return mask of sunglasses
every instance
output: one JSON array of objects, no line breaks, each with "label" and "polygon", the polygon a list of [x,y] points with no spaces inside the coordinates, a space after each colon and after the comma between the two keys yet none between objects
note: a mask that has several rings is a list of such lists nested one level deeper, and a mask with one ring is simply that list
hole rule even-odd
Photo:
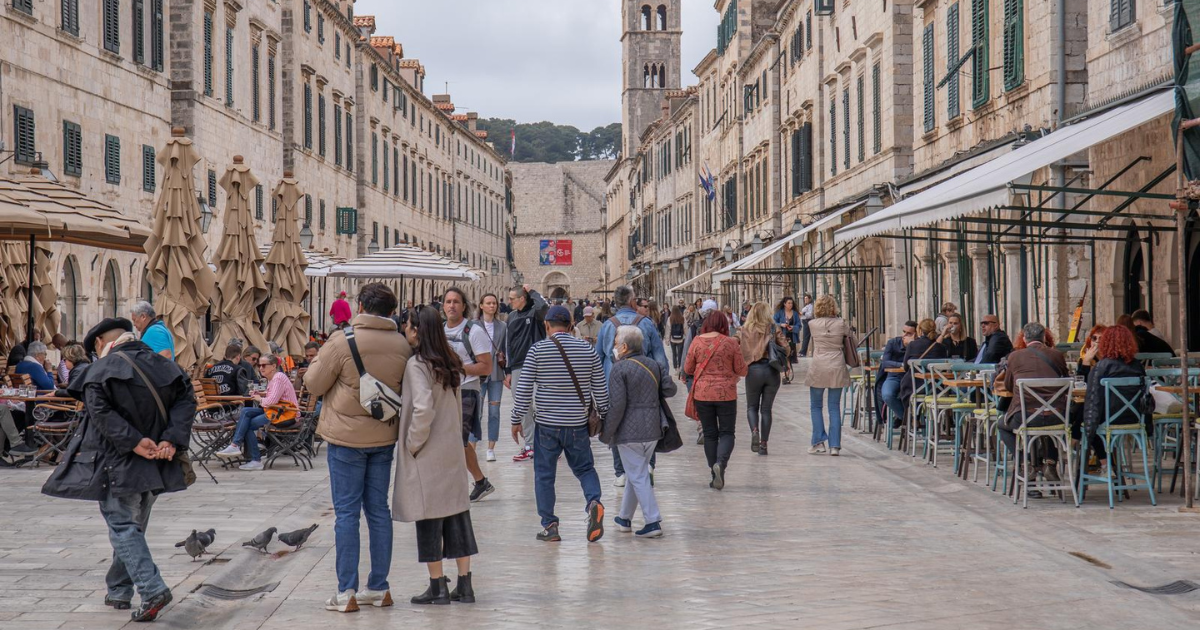
[{"label": "sunglasses", "polygon": [[989,326],[998,325],[998,322],[988,321],[984,321],[979,325],[984,326]]},{"label": "sunglasses", "polygon": [[258,363],[258,367],[262,368],[263,367],[269,367],[273,365],[272,363],[266,362],[264,363]]}]

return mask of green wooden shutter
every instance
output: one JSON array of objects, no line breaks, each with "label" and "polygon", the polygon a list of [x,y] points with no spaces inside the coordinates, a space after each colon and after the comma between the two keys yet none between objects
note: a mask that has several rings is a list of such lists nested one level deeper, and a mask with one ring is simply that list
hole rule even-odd
[{"label": "green wooden shutter", "polygon": [[278,211],[278,198],[273,194],[272,198],[271,209],[271,222],[274,223],[277,221]]},{"label": "green wooden shutter", "polygon": [[335,165],[342,166],[342,123],[341,106],[335,103],[333,108],[334,130],[335,160]]},{"label": "green wooden shutter", "polygon": [[371,139],[371,175],[372,185],[378,185],[378,140],[376,132],[372,132]]},{"label": "green wooden shutter", "polygon": [[12,3],[13,8],[27,14],[32,15],[33,7],[33,0],[13,0]]},{"label": "green wooden shutter", "polygon": [[1004,87],[1006,91],[1014,89],[1022,85],[1025,79],[1024,70],[1023,0],[1005,0],[1004,7],[1004,26],[1003,41],[1004,63]]},{"label": "green wooden shutter", "polygon": [[[164,69],[164,13],[163,0],[151,0],[151,66],[154,71],[161,71]],[[78,0],[70,0],[74,3]]]},{"label": "green wooden shutter", "polygon": [[317,13],[317,37],[319,43],[323,44],[325,40],[324,31],[324,22],[325,20],[323,14]]},{"label": "green wooden shutter", "polygon": [[810,192],[813,188],[813,127],[811,123],[805,123],[800,127],[798,144],[799,148],[799,193]]},{"label": "green wooden shutter", "polygon": [[325,131],[326,125],[326,101],[323,94],[318,94],[317,126],[318,154],[323,158],[326,154],[326,135]]},{"label": "green wooden shutter", "polygon": [[390,179],[389,175],[390,171],[389,160],[389,150],[386,138],[385,138],[382,151],[382,170],[383,190],[386,194],[390,189]]},{"label": "green wooden shutter", "polygon": [[319,200],[319,207],[318,226],[319,230],[324,231],[326,224],[326,205],[325,200]]},{"label": "green wooden shutter", "polygon": [[311,194],[305,194],[305,208],[304,221],[303,225],[307,226],[311,226],[312,222],[313,204]]},{"label": "green wooden shutter", "polygon": [[961,113],[958,69],[960,56],[960,25],[959,4],[955,3],[947,9],[947,54],[946,59],[947,71],[951,73],[947,81],[947,119],[951,120],[958,117]]},{"label": "green wooden shutter", "polygon": [[308,0],[304,0],[303,5],[303,27],[305,32],[311,32],[312,27],[311,20],[311,5]]},{"label": "green wooden shutter", "polygon": [[409,167],[407,154],[402,157],[403,164],[402,169],[403,181],[402,185],[403,189],[403,200],[407,202],[409,199]]},{"label": "green wooden shutter", "polygon": [[120,50],[119,7],[119,0],[103,0],[103,44],[105,49],[112,53],[119,54]]},{"label": "green wooden shutter", "polygon": [[213,96],[213,14],[205,10],[203,20],[203,61],[204,83],[204,95],[209,96]]},{"label": "green wooden shutter", "polygon": [[393,186],[392,188],[393,194],[399,194],[400,185],[399,172],[400,160],[398,147],[394,146],[393,149],[393,161],[392,165],[393,171]]},{"label": "green wooden shutter", "polygon": [[310,150],[313,148],[313,136],[312,121],[313,113],[312,90],[311,85],[305,83],[303,91],[303,114],[304,118],[303,139],[304,148]]},{"label": "green wooden shutter", "polygon": [[207,173],[208,202],[211,209],[215,211],[217,207],[217,180],[216,171],[209,169]]},{"label": "green wooden shutter", "polygon": [[[79,19],[78,0],[62,0],[61,8],[62,30],[75,36],[79,36]],[[29,7],[28,12],[32,10],[32,0],[23,0]]]},{"label": "green wooden shutter", "polygon": [[144,37],[145,13],[145,0],[133,0],[132,5],[132,27],[133,49],[133,59],[135,63],[144,64],[145,60]]},{"label": "green wooden shutter", "polygon": [[922,39],[923,73],[923,100],[924,108],[923,112],[924,132],[931,132],[935,127],[936,121],[934,108],[935,104],[934,51],[934,25],[930,23],[924,27]]},{"label": "green wooden shutter", "polygon": [[336,213],[336,234],[341,235],[355,235],[358,231],[358,224],[357,209],[352,207],[338,207]]},{"label": "green wooden shutter", "polygon": [[154,193],[156,184],[156,173],[155,150],[152,146],[147,145],[143,145],[143,191]]},{"label": "green wooden shutter", "polygon": [[831,176],[837,176],[837,135],[836,102],[836,98],[831,98],[829,107],[830,151],[830,160],[829,160]]},{"label": "green wooden shutter", "polygon": [[259,47],[256,45],[251,47],[251,54],[252,96],[252,118],[254,122],[261,122],[260,86],[260,72],[259,68],[260,62],[260,54]]},{"label": "green wooden shutter", "polygon": [[990,98],[988,67],[989,57],[988,35],[989,31],[988,19],[988,0],[972,0],[972,43],[974,50],[974,55],[972,61],[972,108],[978,108],[986,104]]},{"label": "green wooden shutter", "polygon": [[262,184],[260,184],[255,187],[255,218],[261,221],[264,217],[264,189]]},{"label": "green wooden shutter", "polygon": [[226,72],[225,81],[225,86],[226,106],[233,107],[234,103],[234,32],[233,28],[227,26],[226,30],[225,45],[226,60],[225,68]]},{"label": "green wooden shutter", "polygon": [[1110,0],[1110,31],[1116,31],[1130,25],[1135,21],[1136,17],[1135,0]]},{"label": "green wooden shutter", "polygon": [[81,154],[81,129],[78,124],[63,120],[63,155],[64,159],[63,170],[65,175],[80,176],[82,171]]},{"label": "green wooden shutter", "polygon": [[857,79],[856,87],[857,89],[857,130],[858,134],[857,138],[858,158],[859,162],[865,161],[866,155],[865,130],[865,75],[860,74]]},{"label": "green wooden shutter", "polygon": [[354,157],[353,150],[353,116],[347,111],[345,126],[345,165],[348,171],[354,171],[354,166],[353,161]]},{"label": "green wooden shutter", "polygon": [[872,69],[873,123],[873,153],[876,154],[880,153],[882,149],[882,108],[881,99],[882,95],[881,84],[881,65],[877,62]]},{"label": "green wooden shutter", "polygon": [[275,93],[276,89],[275,80],[275,55],[269,53],[267,65],[268,73],[268,123],[269,129],[274,130],[276,127],[276,102]]},{"label": "green wooden shutter", "polygon": [[14,158],[17,163],[32,164],[36,157],[36,149],[35,118],[32,110],[18,106],[14,106],[14,122],[15,150]]},{"label": "green wooden shutter", "polygon": [[120,141],[118,137],[111,135],[105,135],[105,167],[106,181],[111,184],[121,184],[120,161]]},{"label": "green wooden shutter", "polygon": [[336,60],[341,60],[341,40],[340,33],[335,30],[334,32],[335,36],[334,55]]}]

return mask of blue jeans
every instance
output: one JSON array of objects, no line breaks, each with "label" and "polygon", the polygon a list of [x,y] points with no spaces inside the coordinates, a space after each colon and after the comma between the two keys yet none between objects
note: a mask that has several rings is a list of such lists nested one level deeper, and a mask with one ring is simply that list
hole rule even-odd
[{"label": "blue jeans", "polygon": [[482,385],[482,395],[487,401],[487,432],[489,444],[499,441],[499,435],[501,411],[501,404],[504,388],[503,379],[490,379]]},{"label": "blue jeans", "polygon": [[[810,388],[810,408],[813,428],[812,433],[812,444],[816,445],[828,441],[830,448],[840,448],[841,426],[841,419],[840,400],[843,388]],[[826,391],[828,391],[828,403],[829,427],[827,433],[822,412],[822,408]]]},{"label": "blue jeans", "polygon": [[886,408],[891,410],[894,416],[893,423],[902,423],[905,416],[905,408],[898,394],[901,386],[902,378],[898,375],[891,375],[881,384],[881,394]]},{"label": "blue jeans", "polygon": [[259,461],[261,457],[257,440],[256,431],[270,423],[264,410],[258,407],[244,407],[242,411],[232,440],[233,444],[247,447],[249,451],[249,456],[252,461]]},{"label": "blue jeans", "polygon": [[99,502],[100,510],[108,528],[110,542],[114,550],[112,562],[106,574],[107,595],[110,600],[128,602],[132,600],[135,586],[143,602],[169,590],[154,562],[146,541],[145,534],[151,510],[156,498],[151,492],[116,497],[110,494]]},{"label": "blue jeans", "polygon": [[351,448],[329,443],[327,456],[335,517],[335,563],[339,593],[348,589],[357,591],[359,586],[358,572],[360,549],[360,513],[365,513],[369,537],[370,570],[367,581],[367,589],[381,591],[389,589],[388,579],[393,549],[393,528],[389,503],[389,488],[395,447]]},{"label": "blue jeans", "polygon": [[543,528],[558,523],[558,518],[554,515],[556,471],[560,455],[565,455],[568,465],[580,483],[585,497],[585,508],[601,498],[600,480],[595,470],[590,438],[586,426],[574,427],[551,427],[538,423],[534,432],[534,461],[536,506]]}]

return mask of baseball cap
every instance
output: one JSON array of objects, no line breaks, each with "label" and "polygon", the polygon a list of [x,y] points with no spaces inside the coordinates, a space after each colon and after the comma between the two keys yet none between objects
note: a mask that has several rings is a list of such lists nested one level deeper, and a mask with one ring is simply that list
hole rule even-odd
[{"label": "baseball cap", "polygon": [[548,311],[544,319],[548,322],[553,322],[571,324],[572,322],[572,316],[569,310],[562,306],[556,306],[551,307]]},{"label": "baseball cap", "polygon": [[585,317],[588,316],[594,316],[594,308],[590,306],[588,306],[583,309],[583,314]]}]

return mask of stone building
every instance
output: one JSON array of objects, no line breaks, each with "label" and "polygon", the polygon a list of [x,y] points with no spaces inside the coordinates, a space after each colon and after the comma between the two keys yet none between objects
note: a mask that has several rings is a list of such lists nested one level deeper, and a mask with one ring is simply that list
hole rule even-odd
[{"label": "stone building", "polygon": [[514,262],[518,279],[550,298],[600,298],[611,291],[607,284],[615,285],[617,278],[605,279],[605,263],[595,255],[604,250],[605,226],[604,216],[605,176],[614,166],[611,160],[577,162],[518,164],[508,165],[512,175],[513,236]]},{"label": "stone building", "polygon": [[[294,171],[304,195],[301,211],[313,234],[313,248],[351,259],[404,241],[464,261],[489,274],[478,288],[509,285],[507,166],[475,126],[476,113],[457,114],[449,96],[424,95],[424,66],[391,37],[375,36],[374,18],[354,15],[354,0],[141,0],[133,3],[98,0],[15,1],[0,7],[0,39],[22,44],[0,48],[0,168],[25,173],[38,157],[60,181],[141,220],[150,221],[160,173],[155,158],[174,126],[183,126],[202,157],[194,175],[200,198],[215,212],[207,236],[210,256],[221,236],[225,194],[216,183],[237,154],[242,156],[262,183],[252,199],[259,243],[269,243],[274,221],[271,192],[287,170]],[[102,251],[74,245],[53,245],[53,262],[65,335],[78,338],[100,317],[127,313],[133,301],[154,296],[144,277],[144,256]],[[407,291],[433,293],[433,283],[410,282]],[[335,279],[326,293],[351,286]]]}]

